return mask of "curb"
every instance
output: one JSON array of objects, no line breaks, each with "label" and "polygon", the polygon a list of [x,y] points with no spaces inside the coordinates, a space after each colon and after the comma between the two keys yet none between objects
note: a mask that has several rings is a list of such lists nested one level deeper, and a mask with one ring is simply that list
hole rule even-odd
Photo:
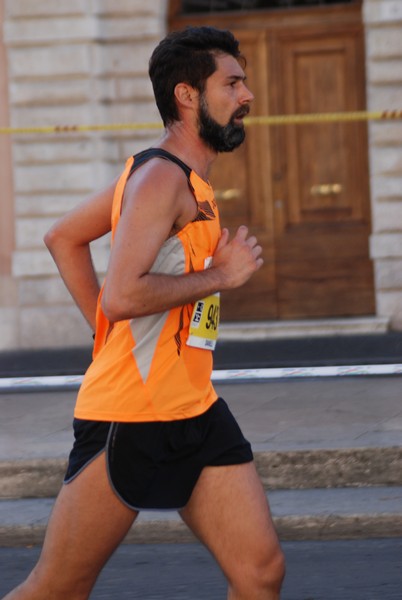
[{"label": "curb", "polygon": [[[399,537],[402,529],[402,514],[369,514],[317,516],[313,515],[305,516],[299,516],[273,517],[273,521],[279,537],[282,541],[324,540]],[[145,521],[137,523],[129,532],[125,538],[124,543],[150,544],[155,543],[190,543],[198,540],[181,521],[154,520],[149,522]]]},{"label": "curb", "polygon": [[[338,449],[330,450],[270,451],[254,452],[256,466],[265,488],[271,490],[284,489],[331,488],[371,486],[393,486],[402,485],[402,447]],[[50,498],[56,496],[61,486],[67,464],[65,459],[36,459],[34,460],[10,461],[0,462],[0,477],[1,483],[0,498]]]},{"label": "curb", "polygon": [[[307,541],[379,538],[386,538],[399,537],[402,530],[402,513],[398,514],[374,514],[370,515],[360,514],[353,515],[303,516],[273,517],[275,527],[281,541]],[[123,543],[128,544],[193,543],[198,540],[185,525],[178,519],[170,519],[137,522],[128,533]],[[41,524],[37,525],[6,526],[0,527],[0,547],[17,547],[35,545],[42,545],[47,525]]]},{"label": "curb", "polygon": [[395,447],[373,448],[326,449],[291,451],[265,452],[255,452],[255,463],[265,489],[296,489],[319,488],[333,488],[371,486],[402,485],[402,447]]},{"label": "curb", "polygon": [[0,462],[0,479],[2,483],[0,493],[0,498],[51,498],[57,495],[62,483],[67,464],[66,459],[33,459],[35,460],[7,461]]},{"label": "curb", "polygon": [[[401,537],[402,527],[402,486],[392,487],[380,487],[289,490],[273,490],[267,494],[275,526],[281,540],[323,540]],[[34,499],[0,500],[0,546],[11,547],[41,544],[44,538],[47,523],[54,504],[54,499]],[[142,511],[137,520],[126,536],[125,543],[147,544],[164,543],[184,543],[193,542],[195,538],[182,521],[177,511]]]}]

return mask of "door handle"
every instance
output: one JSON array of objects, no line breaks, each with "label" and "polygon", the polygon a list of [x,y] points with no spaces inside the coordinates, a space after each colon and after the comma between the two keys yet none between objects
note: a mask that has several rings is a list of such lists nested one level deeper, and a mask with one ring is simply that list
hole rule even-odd
[{"label": "door handle", "polygon": [[339,183],[334,183],[330,184],[318,184],[312,186],[310,191],[313,196],[320,196],[339,195],[343,190],[343,186]]},{"label": "door handle", "polygon": [[230,189],[220,190],[216,190],[214,194],[215,195],[215,199],[219,201],[239,199],[241,195],[241,191],[240,189],[232,188],[228,188]]}]

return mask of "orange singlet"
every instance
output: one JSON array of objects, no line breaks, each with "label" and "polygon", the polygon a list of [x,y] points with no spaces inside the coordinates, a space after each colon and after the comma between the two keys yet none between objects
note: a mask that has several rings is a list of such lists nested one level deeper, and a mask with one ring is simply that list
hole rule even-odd
[{"label": "orange singlet", "polygon": [[[187,344],[194,304],[180,306],[164,312],[111,324],[104,315],[101,306],[103,286],[98,299],[96,336],[92,363],[86,373],[77,400],[74,416],[79,419],[126,422],[169,421],[193,417],[202,414],[216,401],[217,395],[211,383],[212,354],[210,350],[198,348]],[[177,275],[203,270],[214,253],[220,236],[219,216],[211,186],[177,158],[163,150],[154,148],[143,152],[129,159],[115,189],[112,211],[112,240],[119,222],[125,185],[133,170],[155,155],[176,163],[184,170],[198,206],[197,218],[164,242],[150,272]]]}]

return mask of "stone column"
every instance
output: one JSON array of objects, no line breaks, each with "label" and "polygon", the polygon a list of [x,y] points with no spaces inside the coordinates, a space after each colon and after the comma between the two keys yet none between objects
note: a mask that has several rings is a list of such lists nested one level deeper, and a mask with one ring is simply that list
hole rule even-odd
[{"label": "stone column", "polygon": [[[371,241],[371,255],[374,260],[376,283],[377,315],[389,318],[392,328],[402,330],[402,125],[402,121],[384,122],[370,122],[369,135],[372,207],[373,223]],[[367,84],[368,110],[377,111],[397,109],[402,110],[402,2],[398,0],[364,0],[364,17],[366,30]]]},{"label": "stone column", "polygon": [[[1,183],[0,192],[0,349],[10,347],[18,337],[18,311],[16,307],[17,299],[17,292],[16,283],[12,276],[11,270],[12,254],[14,247],[14,203],[12,179],[11,144],[11,138],[7,135],[0,135],[0,179]],[[8,75],[6,51],[3,41],[4,1],[0,0],[0,126],[9,127],[8,94]]]}]

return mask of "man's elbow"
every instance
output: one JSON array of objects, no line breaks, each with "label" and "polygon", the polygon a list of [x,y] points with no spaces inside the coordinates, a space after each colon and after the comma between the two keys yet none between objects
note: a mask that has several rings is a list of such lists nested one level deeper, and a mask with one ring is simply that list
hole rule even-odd
[{"label": "man's elbow", "polygon": [[101,301],[101,305],[102,311],[110,323],[113,323],[138,317],[144,314],[135,309],[135,303],[122,295],[117,293],[108,293],[105,288]]},{"label": "man's elbow", "polygon": [[102,311],[105,316],[110,323],[114,323],[122,320],[121,313],[118,306],[115,302],[105,299],[104,293],[101,300],[101,305]]},{"label": "man's elbow", "polygon": [[56,230],[54,226],[46,232],[43,238],[44,243],[49,250],[51,250],[56,245],[58,236]]},{"label": "man's elbow", "polygon": [[66,239],[61,228],[59,227],[57,221],[45,234],[43,238],[44,243],[50,252],[52,253],[55,251],[65,243]]}]

